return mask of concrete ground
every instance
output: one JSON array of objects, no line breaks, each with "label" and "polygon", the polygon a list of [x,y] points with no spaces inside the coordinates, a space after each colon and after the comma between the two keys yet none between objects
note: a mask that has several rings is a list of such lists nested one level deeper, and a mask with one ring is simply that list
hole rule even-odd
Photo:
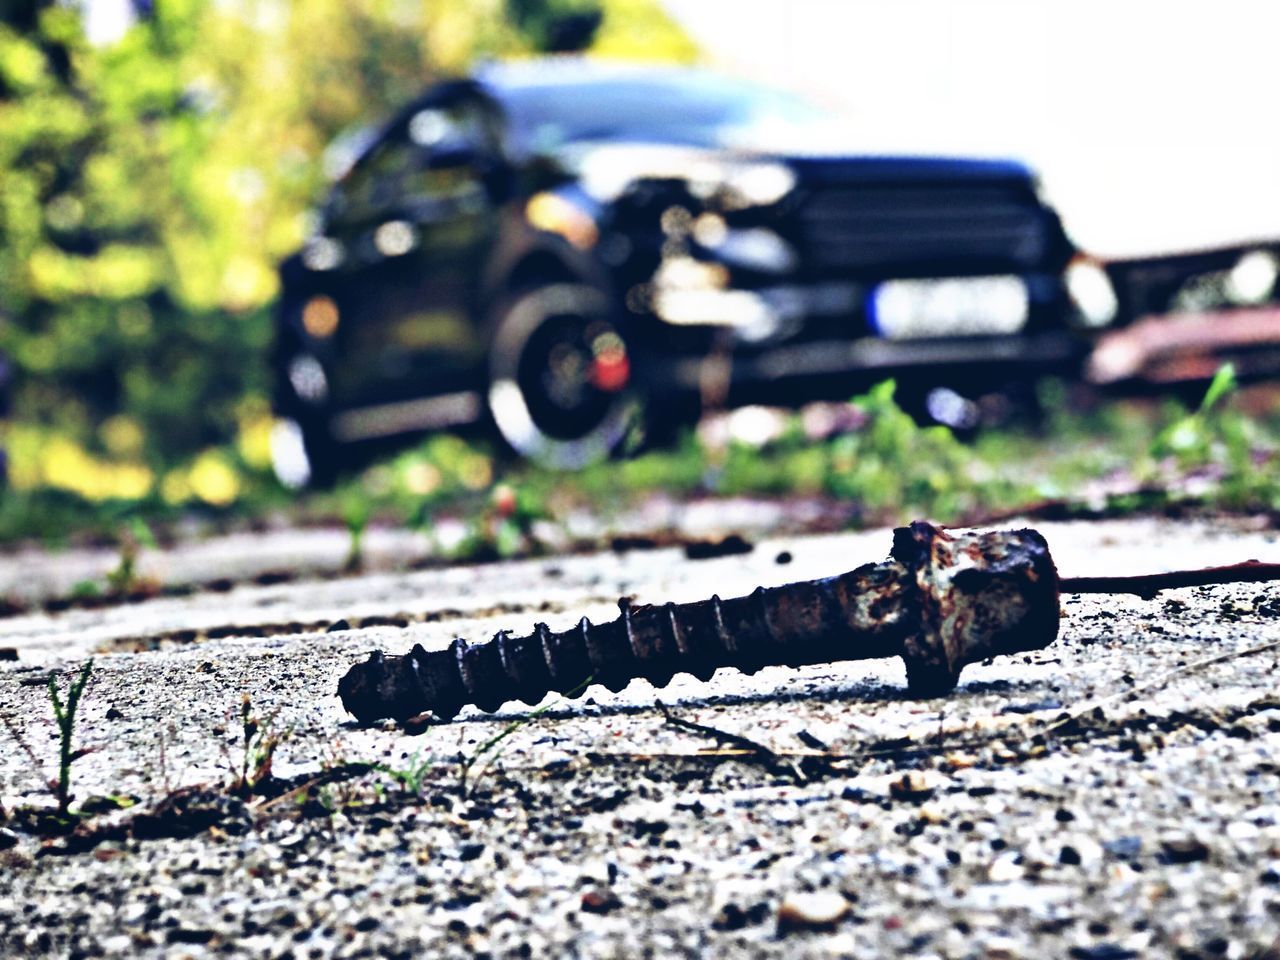
[{"label": "concrete ground", "polygon": [[[574,702],[550,697],[540,714],[515,703],[490,716],[469,708],[455,721],[412,736],[388,726],[356,727],[335,695],[336,679],[374,647],[393,653],[547,623],[554,629],[615,616],[617,597],[682,601],[839,572],[888,553],[889,531],[760,540],[748,555],[692,562],[676,549],[254,585],[114,607],[0,619],[0,646],[17,659],[0,662],[0,711],[30,750],[0,729],[0,800],[13,819],[0,830],[0,956],[227,956],[278,957],[559,956],[1280,957],[1280,585],[1238,585],[1169,591],[1151,602],[1123,596],[1064,597],[1061,639],[1046,651],[968,668],[953,696],[923,702],[906,698],[900,661],[861,661],[744,675],[723,669],[706,685],[682,674],[661,691],[640,680],[616,695],[596,686]],[[1142,520],[1041,525],[1063,575],[1121,574],[1280,557],[1277,534],[1250,521],[1186,522]],[[93,839],[41,839],[28,829],[20,808],[50,802],[41,781],[56,770],[57,731],[42,682],[51,668],[67,679],[89,655],[95,663],[77,723],[72,806],[103,795],[137,798],[134,809],[92,817]],[[265,794],[240,802],[222,789],[243,763],[241,712],[244,695],[268,731],[282,736]],[[22,569],[54,571],[57,562],[29,557],[1,560],[0,583],[22,583]],[[681,720],[745,737],[769,753],[680,724]],[[386,768],[345,779],[366,762]],[[252,567],[253,541],[235,544]]]}]

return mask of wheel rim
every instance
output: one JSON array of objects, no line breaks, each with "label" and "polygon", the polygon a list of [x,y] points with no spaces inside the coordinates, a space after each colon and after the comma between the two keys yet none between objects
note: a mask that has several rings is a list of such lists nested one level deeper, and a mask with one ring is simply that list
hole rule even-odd
[{"label": "wheel rim", "polygon": [[557,468],[577,468],[607,457],[623,441],[637,408],[630,389],[630,360],[624,341],[608,318],[606,299],[594,290],[566,286],[546,288],[518,302],[505,320],[493,350],[489,399],[495,422],[509,444],[526,458]]}]

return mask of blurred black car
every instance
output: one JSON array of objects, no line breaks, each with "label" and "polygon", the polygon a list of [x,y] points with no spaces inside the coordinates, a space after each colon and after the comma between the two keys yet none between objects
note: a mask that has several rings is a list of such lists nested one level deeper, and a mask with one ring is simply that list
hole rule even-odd
[{"label": "blurred black car", "polygon": [[617,450],[640,419],[652,434],[690,417],[702,400],[722,404],[839,399],[892,374],[909,388],[935,384],[974,389],[1079,363],[1081,345],[1070,329],[1063,272],[1073,253],[1055,213],[1041,202],[1032,173],[1013,162],[861,155],[831,148],[830,122],[817,109],[787,95],[699,70],[608,65],[561,58],[495,67],[433,87],[388,122],[334,186],[305,248],[284,263],[276,358],[277,459],[293,476],[303,448],[313,476],[326,478],[357,444],[402,434],[470,424],[491,424],[518,453],[553,466],[575,468]]}]

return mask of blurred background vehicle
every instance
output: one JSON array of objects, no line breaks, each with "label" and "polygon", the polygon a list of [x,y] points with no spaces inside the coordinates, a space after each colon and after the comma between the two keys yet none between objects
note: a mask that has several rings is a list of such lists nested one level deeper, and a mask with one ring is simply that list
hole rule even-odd
[{"label": "blurred background vehicle", "polygon": [[1103,269],[1113,294],[1097,276],[1077,276],[1081,296],[1096,298],[1099,310],[1110,310],[1116,316],[1116,328],[1100,337],[1088,361],[1087,376],[1095,384],[1119,387],[1166,389],[1174,385],[1198,387],[1209,380],[1223,363],[1231,363],[1242,381],[1280,375],[1280,240],[1227,246],[1194,252],[1113,260],[1103,265],[1089,264],[1088,270]]},{"label": "blurred background vehicle", "polygon": [[[0,507],[0,536],[16,537],[97,524],[111,537],[123,514],[227,518],[347,513],[347,502],[374,501],[417,524],[451,496],[481,498],[501,483],[557,489],[810,492],[868,505],[903,489],[920,512],[956,517],[1016,466],[1044,474],[1046,457],[1074,450],[1095,469],[1141,484],[1159,472],[1125,465],[1176,413],[1175,395],[1229,358],[1240,378],[1271,379],[1275,294],[1264,295],[1280,236],[1280,133],[1267,107],[1280,5],[1223,0],[1212,9],[1171,0],[754,0],[746,17],[738,0],[263,0],[253,1],[17,0],[0,6],[0,342],[12,372],[3,436],[10,483]],[[271,447],[321,451],[330,472],[426,428],[429,436],[389,458],[370,458],[330,495],[299,496],[276,481]],[[906,438],[943,443],[917,421],[940,420],[958,428],[999,419],[1010,391],[1031,396],[1045,417],[967,436],[968,446],[918,456]],[[701,411],[709,414],[675,446],[565,476],[529,463],[574,464],[614,447],[652,447]],[[965,331],[979,301],[1014,327],[1025,294],[1028,320],[1016,333]],[[617,108],[602,117],[561,93],[602,89],[617,78]],[[1264,460],[1271,429],[1255,423],[1236,447],[1238,465]],[[656,121],[636,89],[689,87]],[[794,404],[816,395],[836,398],[824,413],[757,408],[751,401]],[[1069,344],[1070,358],[1022,365],[1034,346]],[[1277,407],[1265,384],[1248,395],[1249,416],[1267,417]],[[738,209],[731,196],[782,190],[777,203]],[[1066,469],[1033,496],[1081,487]],[[950,458],[971,455],[984,466],[966,480]],[[990,251],[1016,233],[1029,245],[1008,257]],[[422,90],[477,107],[452,113]],[[798,97],[726,78],[760,77]],[[526,458],[502,456],[497,427]],[[581,52],[557,74],[547,55]],[[941,193],[966,213],[946,222]],[[1223,446],[1201,429],[1199,453]],[[1031,388],[1043,368],[1064,376]]]},{"label": "blurred background vehicle", "polygon": [[701,70],[556,58],[486,68],[469,79],[436,85],[396,115],[366,147],[332,189],[305,248],[283,264],[276,361],[277,461],[282,478],[329,477],[359,443],[491,420],[504,441],[523,456],[556,468],[577,468],[618,451],[639,425],[650,438],[693,421],[704,408],[845,398],[888,376],[896,376],[907,403],[947,386],[952,405],[934,403],[935,412],[965,426],[964,393],[1052,373],[1073,373],[1082,354],[1062,276],[1072,252],[1056,214],[1040,200],[1032,173],[1012,161],[858,155],[840,147],[840,127],[822,111],[788,94]]}]

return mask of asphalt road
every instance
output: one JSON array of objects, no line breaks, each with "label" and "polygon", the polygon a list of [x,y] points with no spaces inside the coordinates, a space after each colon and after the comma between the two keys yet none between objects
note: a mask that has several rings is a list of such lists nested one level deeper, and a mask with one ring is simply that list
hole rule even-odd
[{"label": "asphalt road", "polygon": [[[722,669],[709,684],[682,675],[661,691],[640,680],[616,694],[595,686],[574,702],[552,697],[540,714],[514,703],[492,716],[468,708],[456,721],[411,736],[388,726],[357,728],[334,695],[337,677],[375,646],[393,653],[547,623],[554,629],[616,615],[616,598],[683,601],[838,572],[888,552],[888,531],[761,540],[751,554],[692,562],[675,549],[237,587],[102,609],[0,619],[0,644],[18,659],[0,663],[0,708],[45,769],[0,730],[0,800],[8,811],[50,802],[40,783],[53,769],[57,732],[41,681],[50,668],[68,673],[95,656],[75,741],[89,752],[73,764],[76,803],[98,794],[138,798],[134,809],[93,817],[93,840],[40,839],[12,822],[0,834],[0,956],[561,956],[1280,957],[1280,697],[1275,690],[1280,639],[1280,586],[1239,585],[1171,591],[1150,602],[1130,597],[1064,597],[1062,636],[1049,650],[968,668],[953,696],[923,702],[906,698],[900,661],[861,661],[744,675]],[[1280,540],[1261,523],[1138,521],[1041,525],[1064,575],[1128,573],[1280,557]],[[266,797],[232,800],[221,789],[242,763],[240,711],[245,694],[268,730],[282,735]],[[149,832],[136,819],[176,792],[188,806],[151,819]],[[340,780],[358,762],[399,770]],[[18,582],[24,558],[10,558],[0,580]],[[708,726],[751,742],[719,739],[686,723]],[[190,837],[152,836],[208,825]],[[236,547],[251,565],[252,542]]]}]

